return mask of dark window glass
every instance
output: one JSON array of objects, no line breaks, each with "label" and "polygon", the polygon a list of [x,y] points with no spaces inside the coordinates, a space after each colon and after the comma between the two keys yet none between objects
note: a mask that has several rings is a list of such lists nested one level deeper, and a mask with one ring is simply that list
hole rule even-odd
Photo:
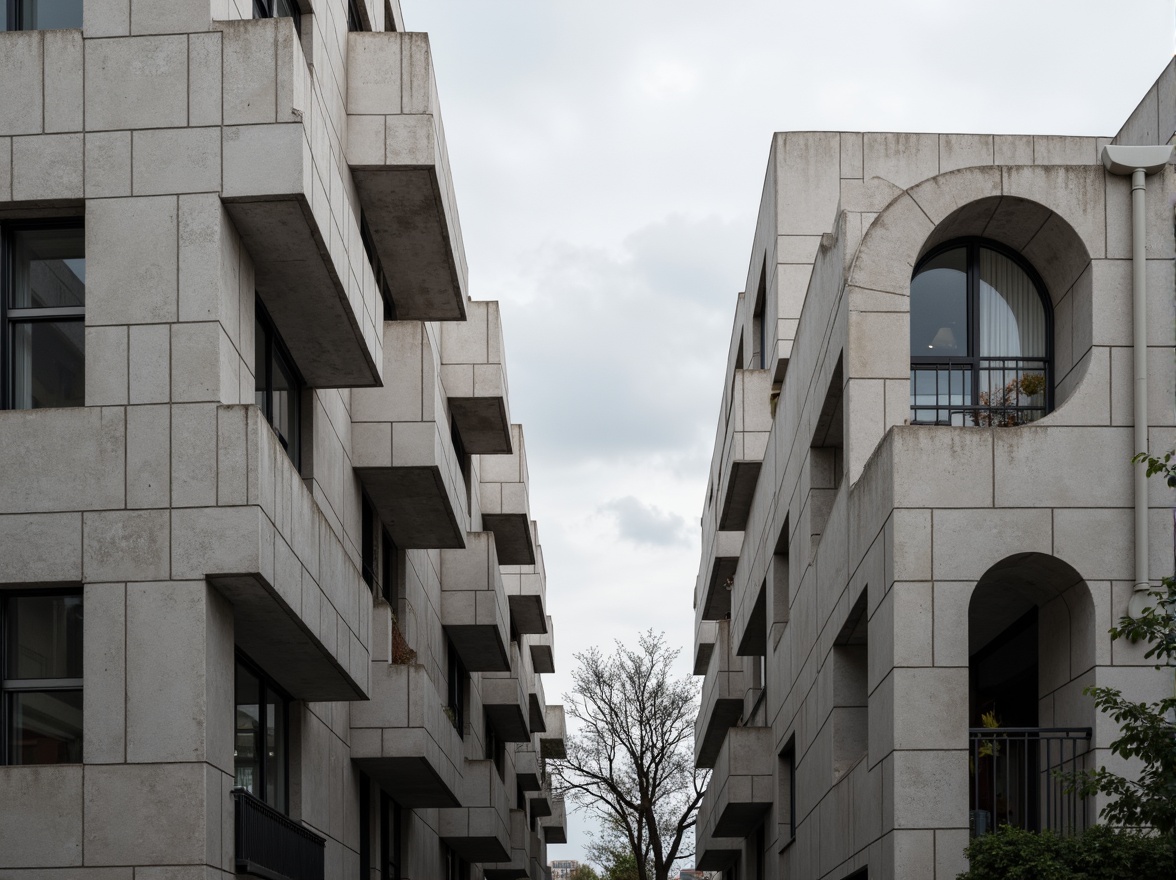
[{"label": "dark window glass", "polygon": [[0,714],[5,719],[1,734],[3,763],[20,764],[81,763],[82,757],[83,708],[82,697],[82,599],[80,593],[42,592],[0,595]]},{"label": "dark window glass", "polygon": [[936,251],[917,267],[910,286],[911,414],[912,422],[959,425],[1010,426],[1034,421],[1050,410],[1051,311],[1043,287],[1030,268],[999,246],[971,239]]},{"label": "dark window glass", "polygon": [[359,11],[359,0],[348,0],[348,27],[350,31],[356,32],[364,30],[362,18]]},{"label": "dark window glass", "polygon": [[301,35],[301,12],[297,5],[296,0],[254,0],[254,19],[288,17],[292,18],[297,32]]},{"label": "dark window glass", "polygon": [[79,225],[58,226],[0,226],[0,257],[4,268],[0,278],[0,313],[3,386],[0,395],[6,408],[25,409],[84,405],[85,365],[84,340],[85,280],[84,231]]},{"label": "dark window glass", "polygon": [[297,469],[301,466],[300,450],[301,398],[304,385],[284,345],[261,303],[257,300],[255,332],[255,398],[257,404],[275,431],[280,442]]},{"label": "dark window glass", "polygon": [[[381,569],[382,585],[382,594],[385,600],[391,604],[397,601],[398,597],[397,583],[398,579],[397,565],[398,549],[386,528],[382,533],[381,551],[382,561]],[[397,612],[395,606],[392,611]]]},{"label": "dark window glass", "polygon": [[464,708],[466,687],[469,677],[453,644],[449,642],[448,651],[447,697],[447,707],[449,711],[450,719],[460,736],[464,737]]},{"label": "dark window glass", "polygon": [[235,785],[283,812],[287,812],[287,802],[289,701],[275,684],[250,664],[238,658],[235,673],[235,724],[234,741]]},{"label": "dark window glass", "polygon": [[376,519],[375,512],[371,503],[367,496],[363,495],[361,501],[361,558],[362,576],[365,583],[371,588],[375,586],[375,537]]},{"label": "dark window glass", "polygon": [[0,0],[0,30],[39,30],[81,28],[83,20],[83,0]]}]

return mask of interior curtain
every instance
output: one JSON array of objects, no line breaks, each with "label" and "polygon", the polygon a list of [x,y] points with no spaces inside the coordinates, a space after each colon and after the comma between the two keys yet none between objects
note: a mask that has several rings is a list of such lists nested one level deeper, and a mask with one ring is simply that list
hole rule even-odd
[{"label": "interior curtain", "polygon": [[1000,253],[981,247],[979,254],[979,355],[983,357],[1044,358],[1046,353],[1046,332],[1045,311],[1035,286],[1027,274],[1014,262]]}]

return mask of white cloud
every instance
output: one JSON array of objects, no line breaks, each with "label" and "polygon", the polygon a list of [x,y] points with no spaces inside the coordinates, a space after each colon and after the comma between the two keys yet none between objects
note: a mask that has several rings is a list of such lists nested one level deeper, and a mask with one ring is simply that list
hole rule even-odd
[{"label": "white cloud", "polygon": [[614,519],[620,537],[637,545],[646,544],[658,546],[690,545],[686,533],[686,523],[682,516],[665,511],[656,505],[644,503],[632,495],[609,500],[600,506],[599,510]]}]

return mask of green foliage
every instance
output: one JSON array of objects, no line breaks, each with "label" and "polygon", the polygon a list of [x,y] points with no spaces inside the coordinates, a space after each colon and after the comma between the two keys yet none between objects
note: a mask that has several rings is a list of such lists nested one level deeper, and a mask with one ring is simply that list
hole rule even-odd
[{"label": "green foliage", "polygon": [[[1120,727],[1120,736],[1109,745],[1113,753],[1127,759],[1137,759],[1143,767],[1136,780],[1110,772],[1104,767],[1072,774],[1068,778],[1071,786],[1085,796],[1101,793],[1112,798],[1102,812],[1102,818],[1110,823],[1131,827],[1149,827],[1169,838],[1170,844],[1176,847],[1176,722],[1176,697],[1171,696],[1152,703],[1133,702],[1124,698],[1119,689],[1106,687],[1089,687],[1084,692],[1092,697],[1099,710],[1109,715]],[[1113,638],[1149,644],[1144,657],[1155,661],[1157,669],[1176,665],[1176,578],[1163,578],[1162,587],[1148,591],[1152,601],[1138,617],[1124,616],[1110,632]],[[1176,468],[1171,451],[1162,457],[1136,456],[1134,462],[1146,464],[1148,477],[1163,474],[1168,487],[1176,487]]]},{"label": "green foliage", "polygon": [[591,866],[587,864],[580,864],[573,870],[569,876],[569,880],[602,880]]},{"label": "green foliage", "polygon": [[1037,833],[1003,825],[996,832],[974,838],[965,851],[971,867],[956,880],[1139,880],[1176,877],[1176,858],[1165,838],[1095,825],[1080,836],[1061,837],[1051,832]]},{"label": "green foliage", "polygon": [[600,880],[639,880],[639,874],[637,860],[631,852],[627,852],[618,855],[615,859],[606,869]]}]

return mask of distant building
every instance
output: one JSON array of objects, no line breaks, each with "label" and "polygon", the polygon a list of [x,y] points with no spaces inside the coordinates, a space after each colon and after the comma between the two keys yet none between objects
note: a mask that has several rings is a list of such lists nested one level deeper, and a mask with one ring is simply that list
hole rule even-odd
[{"label": "distant building", "polygon": [[567,880],[576,869],[580,866],[580,862],[576,860],[554,860],[549,865],[551,876],[551,880]]},{"label": "distant building", "polygon": [[[1148,444],[1156,455],[1176,446],[1173,207],[1176,181],[1166,148],[1176,131],[1176,68],[1170,65],[1114,138],[994,135],[792,132],[774,135],[744,293],[738,294],[703,522],[702,555],[696,587],[696,674],[704,675],[695,747],[697,766],[714,768],[697,824],[697,867],[760,880],[949,880],[965,869],[968,839],[999,824],[1070,831],[1094,821],[1103,801],[1067,795],[1050,770],[1120,764],[1107,750],[1114,726],[1098,716],[1084,686],[1115,686],[1141,701],[1171,694],[1171,674],[1152,670],[1138,650],[1106,635],[1137,587],[1173,573],[1173,493],[1157,481],[1139,487],[1130,456]],[[1133,236],[1142,242],[1146,298],[1133,303]],[[1146,233],[1132,226],[1132,172],[1145,200]],[[1136,397],[1134,363],[1147,368]]]}]

